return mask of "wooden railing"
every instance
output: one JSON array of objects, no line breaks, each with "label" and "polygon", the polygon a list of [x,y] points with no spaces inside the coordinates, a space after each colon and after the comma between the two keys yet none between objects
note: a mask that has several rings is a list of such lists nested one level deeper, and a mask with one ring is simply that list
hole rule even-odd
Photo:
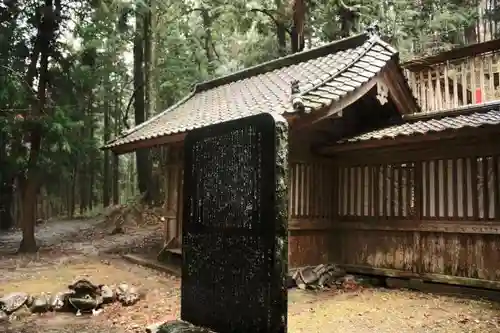
[{"label": "wooden railing", "polygon": [[337,207],[340,219],[346,218],[363,219],[383,218],[385,220],[406,220],[491,221],[500,221],[500,156],[488,156],[422,161],[409,163],[361,166],[340,167],[338,171],[339,187]]},{"label": "wooden railing", "polygon": [[[364,165],[343,164],[343,160],[339,157],[339,165],[336,172],[339,185],[335,203],[337,215],[324,229],[331,228],[330,238],[336,247],[329,252],[328,261],[346,265],[355,271],[375,272],[369,269],[377,269],[379,274],[391,274],[391,276],[422,277],[431,281],[471,285],[480,279],[476,286],[493,286],[500,289],[500,262],[497,254],[500,247],[500,153],[487,155],[483,154],[453,158],[431,159],[424,160],[420,158],[404,163],[368,163]],[[321,250],[326,251],[330,248],[326,246]]]},{"label": "wooden railing", "polygon": [[334,215],[334,206],[330,203],[335,199],[333,198],[334,192],[334,177],[331,164],[326,164],[310,162],[291,162],[289,169],[289,212],[291,220],[298,219],[321,219],[332,218]]},{"label": "wooden railing", "polygon": [[492,52],[472,57],[464,58],[456,60],[427,65],[423,63],[418,70],[412,69],[405,69],[405,75],[412,90],[422,109],[422,112],[431,112],[454,108],[467,105],[479,104],[500,99],[500,52]]}]

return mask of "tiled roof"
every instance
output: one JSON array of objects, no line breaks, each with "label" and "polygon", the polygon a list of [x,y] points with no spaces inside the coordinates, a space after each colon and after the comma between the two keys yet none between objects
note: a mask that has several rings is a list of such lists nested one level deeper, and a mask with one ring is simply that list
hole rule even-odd
[{"label": "tiled roof", "polygon": [[465,128],[475,128],[492,125],[500,125],[500,110],[491,110],[487,112],[478,112],[467,115],[446,116],[439,119],[433,119],[410,122],[381,129],[362,134],[346,140],[342,140],[343,143],[350,142],[354,142],[370,140],[393,139],[397,137],[406,136],[423,135],[423,134],[440,132],[448,130],[455,130]]},{"label": "tiled roof", "polygon": [[121,137],[109,143],[105,148],[111,148],[130,143],[183,132],[202,127],[263,112],[283,114],[294,111],[292,105],[291,82],[298,81],[300,93],[306,112],[312,112],[332,104],[357,89],[380,72],[390,59],[397,56],[397,51],[383,41],[375,34],[365,33],[279,59],[220,78],[197,85],[193,93],[175,105],[144,123],[131,129]]}]

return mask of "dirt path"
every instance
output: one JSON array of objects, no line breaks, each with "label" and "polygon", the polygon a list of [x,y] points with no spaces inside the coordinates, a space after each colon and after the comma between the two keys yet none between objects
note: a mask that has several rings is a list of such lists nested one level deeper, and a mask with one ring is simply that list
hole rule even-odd
[{"label": "dirt path", "polygon": [[[91,229],[103,221],[99,219],[90,219],[86,220],[79,220],[57,221],[46,223],[35,228],[35,236],[39,245],[44,246],[48,246],[59,243],[63,240],[69,240],[71,236]],[[3,253],[16,251],[22,238],[22,234],[20,230],[15,230],[5,233],[0,233],[0,249]]]},{"label": "dirt path", "polygon": [[[0,331],[11,333],[68,333],[73,332],[86,333],[103,332],[116,333],[143,332],[145,325],[180,315],[180,280],[174,277],[127,263],[111,252],[130,251],[156,251],[160,232],[153,227],[130,230],[126,235],[110,236],[98,227],[99,221],[65,221],[39,228],[37,235],[43,247],[40,255],[18,257],[5,252],[17,246],[18,235],[0,236],[0,250],[4,255],[0,259],[0,294],[15,291],[34,293],[62,291],[76,277],[86,276],[96,283],[116,284],[124,282],[138,286],[146,292],[146,298],[133,306],[125,308],[117,304],[109,306],[99,316],[79,318],[65,314],[27,315],[14,322],[0,327]],[[366,289],[354,292],[321,292],[317,293],[292,290],[289,294],[289,331],[299,333],[304,332],[383,333],[472,332],[485,333],[500,332],[500,308],[494,303],[466,300],[412,292],[381,289]]]}]

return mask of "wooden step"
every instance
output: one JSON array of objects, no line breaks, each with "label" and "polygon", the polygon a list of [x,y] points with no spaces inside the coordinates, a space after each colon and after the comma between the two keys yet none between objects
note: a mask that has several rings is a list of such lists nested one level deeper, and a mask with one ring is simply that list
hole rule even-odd
[{"label": "wooden step", "polygon": [[169,249],[166,249],[166,251],[171,253],[175,255],[182,256],[182,249],[180,248],[173,248]]},{"label": "wooden step", "polygon": [[182,263],[182,249],[180,248],[165,248],[161,250],[157,257],[157,260],[161,262],[166,264],[171,265],[178,267],[181,267]]},{"label": "wooden step", "polygon": [[139,255],[129,254],[125,254],[121,256],[128,261],[132,263],[146,267],[177,276],[181,277],[181,270],[179,266],[165,264],[160,262],[156,260],[152,260]]}]

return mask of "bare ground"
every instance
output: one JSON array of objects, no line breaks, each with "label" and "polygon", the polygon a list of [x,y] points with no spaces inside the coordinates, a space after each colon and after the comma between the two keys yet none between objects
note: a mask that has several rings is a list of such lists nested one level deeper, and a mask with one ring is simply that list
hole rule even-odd
[{"label": "bare ground", "polygon": [[[124,308],[117,304],[106,307],[103,313],[96,317],[77,317],[62,314],[26,315],[21,314],[17,321],[0,326],[0,331],[11,333],[68,333],[72,332],[87,333],[103,332],[116,333],[143,332],[145,325],[178,316],[180,309],[180,282],[177,278],[125,262],[116,253],[126,251],[142,252],[157,251],[160,232],[154,227],[129,230],[126,235],[109,236],[99,225],[98,220],[54,222],[37,229],[37,236],[42,246],[39,256],[17,256],[12,254],[17,247],[20,236],[14,233],[0,236],[0,294],[12,291],[23,291],[31,293],[62,291],[74,278],[86,276],[97,283],[114,284],[124,282],[139,286],[147,292],[146,299],[131,307]],[[479,300],[471,300],[405,291],[381,289],[364,289],[353,292],[307,292],[292,290],[289,294],[289,314],[288,319],[290,332],[338,332],[351,333],[378,332],[382,333],[431,332],[500,332],[500,308],[497,304]]]}]

